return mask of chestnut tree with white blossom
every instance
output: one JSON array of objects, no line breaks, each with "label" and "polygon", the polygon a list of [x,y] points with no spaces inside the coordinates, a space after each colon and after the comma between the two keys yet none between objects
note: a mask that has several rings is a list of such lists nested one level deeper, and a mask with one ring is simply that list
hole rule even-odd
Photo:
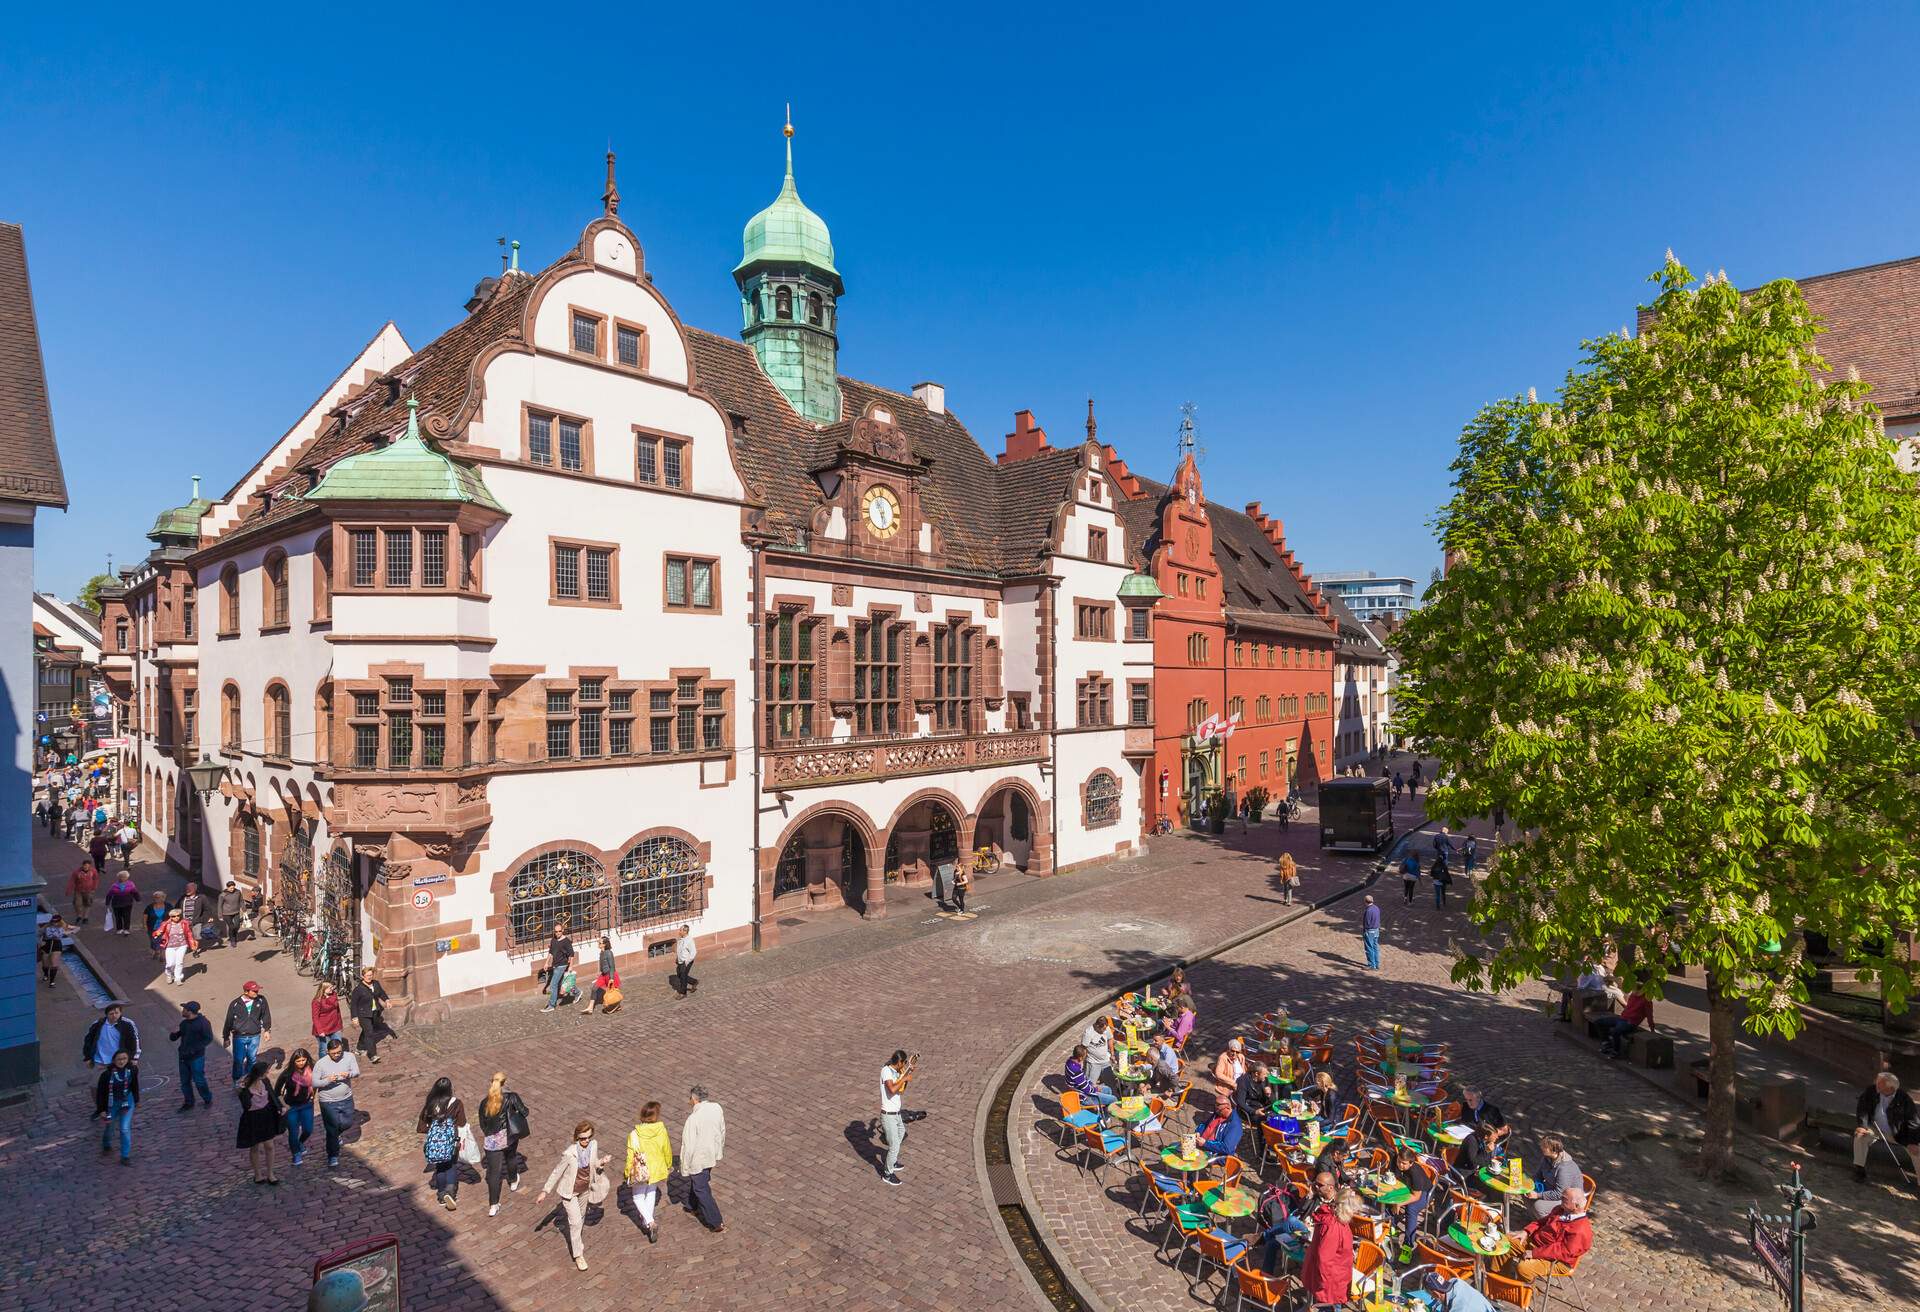
[{"label": "chestnut tree with white blossom", "polygon": [[1450,568],[1395,638],[1404,674],[1400,727],[1444,764],[1427,809],[1455,821],[1503,809],[1518,834],[1501,849],[1471,905],[1484,939],[1460,951],[1455,980],[1503,990],[1619,952],[1621,984],[1659,998],[1672,961],[1704,968],[1710,1021],[1709,1107],[1701,1167],[1715,1176],[1731,1169],[1737,1031],[1796,1033],[1810,974],[1802,933],[1814,932],[1880,982],[1889,1007],[1904,1009],[1915,979],[1903,942],[1920,917],[1920,497],[1856,374],[1834,375],[1816,351],[1819,326],[1795,283],[1783,280],[1743,293],[1720,275],[1698,281],[1669,254],[1644,329],[1590,342],[1557,401],[1518,397],[1489,404],[1462,434],[1453,497],[1438,518]]}]

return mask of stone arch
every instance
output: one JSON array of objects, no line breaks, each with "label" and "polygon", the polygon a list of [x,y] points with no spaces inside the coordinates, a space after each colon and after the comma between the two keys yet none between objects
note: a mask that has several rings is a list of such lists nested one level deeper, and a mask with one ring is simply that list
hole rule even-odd
[{"label": "stone arch", "polygon": [[[1026,779],[1008,777],[992,782],[983,793],[971,823],[971,836],[965,850],[969,854],[979,847],[990,843],[1012,858],[1016,868],[1029,873],[1045,873],[1051,870],[1051,828],[1042,822],[1048,812],[1037,790]],[[1024,837],[1015,834],[1009,795],[1017,796],[1027,809],[1027,828]]]},{"label": "stone arch", "polygon": [[[926,859],[932,852],[924,851],[916,855],[910,849],[913,844],[898,842],[903,836],[901,823],[923,804],[937,804],[951,813],[955,835],[956,859],[969,855],[976,814],[963,805],[953,793],[943,788],[928,787],[917,790],[900,803],[887,824],[881,856],[884,871],[888,851],[898,848],[902,883],[916,883],[933,878],[932,864]],[[909,874],[908,862],[914,866]]]},{"label": "stone arch", "polygon": [[[762,922],[771,918],[775,893],[775,877],[789,845],[799,839],[808,826],[821,819],[836,819],[852,828],[863,849],[865,872],[865,888],[838,887],[840,901],[857,906],[868,919],[884,915],[885,900],[882,834],[863,810],[853,803],[830,799],[808,806],[788,821],[773,844],[761,848],[757,894]],[[834,906],[832,895],[827,893],[824,878],[817,883],[809,879],[807,886],[808,906]]]},{"label": "stone arch", "polygon": [[[598,864],[600,874],[608,889],[609,915],[614,864],[619,856],[584,840],[556,839],[539,844],[519,854],[496,869],[490,884],[492,911],[486,921],[486,928],[496,931],[500,950],[516,956],[525,957],[544,951],[545,941],[513,943],[510,922],[512,911],[512,881],[526,866],[543,856],[563,852],[579,853],[590,858]],[[588,927],[569,926],[576,937],[582,937]],[[590,929],[595,934],[601,931],[597,925]]]}]

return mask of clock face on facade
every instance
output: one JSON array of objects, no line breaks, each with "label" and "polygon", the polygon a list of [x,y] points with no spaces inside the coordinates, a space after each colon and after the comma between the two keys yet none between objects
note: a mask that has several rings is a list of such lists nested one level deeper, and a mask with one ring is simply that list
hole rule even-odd
[{"label": "clock face on facade", "polygon": [[890,538],[899,530],[901,517],[898,498],[892,490],[883,486],[876,486],[865,493],[862,501],[863,517],[870,532],[875,536],[882,539]]}]

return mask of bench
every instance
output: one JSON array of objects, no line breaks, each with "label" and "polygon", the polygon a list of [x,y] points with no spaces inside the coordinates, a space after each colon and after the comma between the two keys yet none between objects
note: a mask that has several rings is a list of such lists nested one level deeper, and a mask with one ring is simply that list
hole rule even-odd
[{"label": "bench", "polygon": [[[1791,1141],[1800,1138],[1808,1120],[1805,1082],[1795,1079],[1755,1080],[1745,1076],[1736,1076],[1735,1114],[1738,1121],[1769,1137]],[[1689,1068],[1694,1079],[1697,1097],[1705,1098],[1709,1095],[1708,1058],[1692,1061]]]}]

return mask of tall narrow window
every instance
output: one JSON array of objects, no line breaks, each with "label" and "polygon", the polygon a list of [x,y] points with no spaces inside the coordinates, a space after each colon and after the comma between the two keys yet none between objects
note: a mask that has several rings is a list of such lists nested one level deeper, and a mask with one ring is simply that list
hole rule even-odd
[{"label": "tall narrow window", "polygon": [[561,547],[554,551],[554,596],[561,599],[580,599],[579,563],[580,559],[580,549]]},{"label": "tall narrow window", "polygon": [[357,529],[349,532],[352,561],[352,578],[355,587],[368,588],[376,585],[378,546],[375,530]]},{"label": "tall narrow window", "polygon": [[182,609],[181,613],[183,637],[190,641],[195,638],[197,627],[197,593],[195,587],[190,583],[183,586],[182,595]]},{"label": "tall narrow window", "polygon": [[702,749],[706,751],[718,751],[724,748],[725,705],[724,700],[724,690],[716,688],[707,688],[702,691],[701,737]]},{"label": "tall narrow window", "polygon": [[572,756],[573,724],[574,706],[572,692],[551,689],[546,693],[547,729],[547,755],[549,759],[566,759]]},{"label": "tall narrow window", "polygon": [[385,571],[386,586],[390,588],[406,588],[413,584],[413,535],[411,529],[387,529],[385,533],[386,564]]},{"label": "tall narrow window", "polygon": [[935,730],[945,732],[968,732],[972,726],[972,634],[960,620],[933,631],[933,663]]},{"label": "tall narrow window", "polygon": [[1106,561],[1108,557],[1108,535],[1106,529],[1090,527],[1087,532],[1088,546],[1088,554],[1091,559],[1098,561]]},{"label": "tall narrow window", "polygon": [[701,701],[699,682],[696,678],[682,677],[676,681],[675,700],[675,749],[681,752],[691,752],[697,750],[698,713]]},{"label": "tall narrow window", "polygon": [[582,426],[579,421],[563,418],[558,422],[559,440],[560,468],[579,472],[583,467]]},{"label": "tall narrow window", "polygon": [[588,600],[605,601],[612,600],[611,569],[612,551],[604,548],[587,548],[584,553],[586,565],[586,595]]},{"label": "tall narrow window", "polygon": [[222,689],[222,745],[227,751],[237,752],[241,749],[242,735],[240,694],[236,685],[229,683]]},{"label": "tall narrow window", "polygon": [[528,417],[527,458],[530,462],[543,465],[552,463],[552,418],[546,415],[529,413]]},{"label": "tall narrow window", "polygon": [[1143,682],[1134,682],[1129,685],[1130,701],[1130,722],[1134,725],[1145,725],[1151,721],[1151,703],[1150,684]]},{"label": "tall narrow window", "polygon": [[574,352],[597,356],[599,352],[599,336],[600,320],[592,315],[575,312],[572,316],[572,348]]},{"label": "tall narrow window", "polygon": [[429,588],[445,588],[447,581],[447,530],[423,530],[420,534],[421,568],[421,586]]},{"label": "tall narrow window", "polygon": [[333,534],[331,527],[315,542],[312,552],[313,620],[324,620],[330,618],[333,583]]},{"label": "tall narrow window", "polygon": [[641,435],[636,437],[636,481],[653,485],[659,481],[659,439]]},{"label": "tall narrow window", "polygon": [[287,566],[285,553],[276,551],[268,556],[263,566],[263,577],[265,606],[264,621],[268,627],[285,627],[289,621],[289,608]]},{"label": "tall narrow window", "polygon": [[667,754],[672,752],[673,707],[671,690],[651,690],[649,694],[649,751],[655,754]]},{"label": "tall narrow window", "polygon": [[790,742],[811,739],[814,735],[814,622],[791,610],[783,610],[767,618],[765,631],[766,727],[769,740]]},{"label": "tall narrow window", "polygon": [[856,621],[854,628],[854,662],[855,734],[860,735],[892,735],[900,733],[900,629],[891,619],[881,618],[871,621]]},{"label": "tall narrow window", "polygon": [[395,769],[410,768],[413,763],[414,750],[413,719],[412,713],[407,711],[390,711],[387,716],[388,756],[388,767]]},{"label": "tall narrow window", "polygon": [[222,573],[220,583],[221,634],[226,635],[236,634],[239,629],[239,603],[238,596],[239,584],[237,567],[229,564]]},{"label": "tall narrow window", "polygon": [[684,456],[686,443],[666,439],[662,444],[663,448],[662,457],[663,486],[678,489],[684,487]]},{"label": "tall narrow window", "polygon": [[267,697],[267,714],[268,724],[267,755],[288,759],[291,754],[290,695],[283,685],[276,684],[269,689]]}]

